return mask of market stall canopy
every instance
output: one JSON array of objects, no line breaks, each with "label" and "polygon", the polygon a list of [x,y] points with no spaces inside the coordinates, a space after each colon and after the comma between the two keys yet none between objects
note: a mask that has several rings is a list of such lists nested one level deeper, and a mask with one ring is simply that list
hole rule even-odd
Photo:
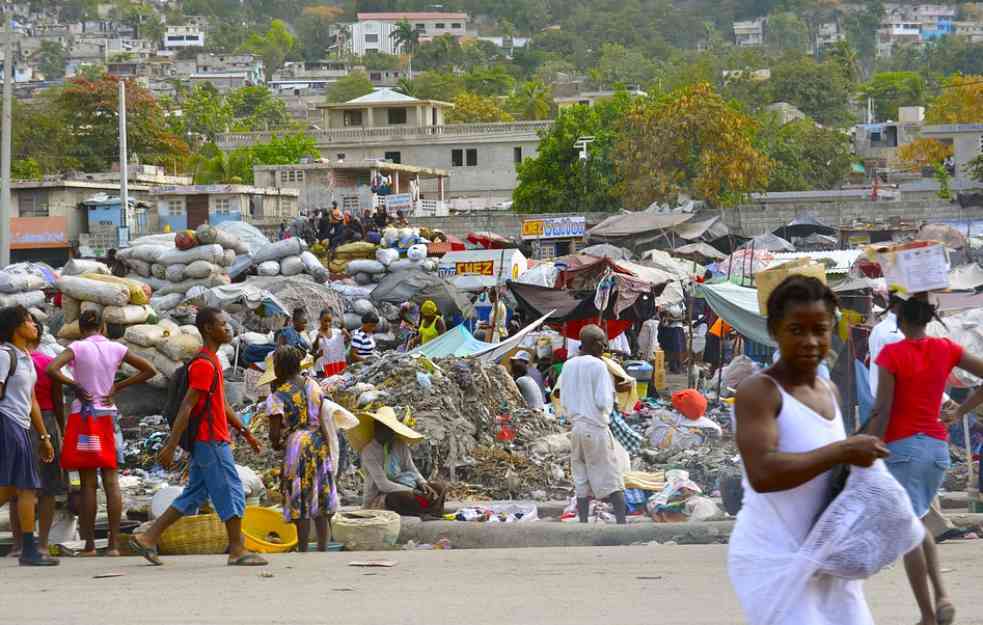
[{"label": "market stall canopy", "polygon": [[391,273],[386,275],[372,291],[370,298],[375,303],[385,302],[398,306],[405,302],[420,304],[427,300],[433,300],[442,314],[449,319],[458,314],[466,318],[471,312],[472,305],[466,296],[457,288],[439,276],[418,270]]},{"label": "market stall canopy", "polygon": [[578,251],[581,254],[597,257],[608,258],[615,260],[630,260],[633,254],[628,250],[611,244],[603,243],[586,247]]},{"label": "market stall canopy", "polygon": [[791,252],[795,251],[795,247],[788,241],[772,233],[766,233],[754,237],[743,245],[743,249],[750,249],[775,252]]},{"label": "market stall canopy", "polygon": [[967,246],[967,240],[965,235],[953,226],[948,224],[927,224],[921,228],[916,236],[916,240],[933,241],[938,241],[944,244],[948,248],[954,250],[960,250]]},{"label": "market stall canopy", "polygon": [[795,238],[794,242],[799,249],[825,249],[829,250],[836,249],[839,245],[839,241],[836,237],[815,233],[806,237]]},{"label": "market stall canopy", "polygon": [[703,242],[697,242],[678,247],[671,252],[671,255],[696,262],[702,265],[706,265],[716,261],[722,260],[727,257],[721,252],[707,243]]},{"label": "market stall canopy", "polygon": [[466,236],[467,241],[484,249],[504,249],[509,247],[513,244],[507,239],[498,234],[491,232],[483,231],[481,232],[471,232]]},{"label": "market stall canopy", "polygon": [[[695,275],[701,275],[706,271],[699,263],[694,267],[694,262],[681,259],[668,252],[661,250],[650,250],[643,255],[643,260],[638,263],[633,263],[633,266],[639,266],[657,269],[678,280],[689,281]],[[625,262],[620,264],[625,267]]]},{"label": "market stall canopy", "polygon": [[774,347],[778,346],[768,333],[766,317],[759,313],[756,289],[743,287],[727,282],[716,284],[703,284],[698,287],[706,301],[716,314],[743,336],[755,342]]},{"label": "market stall canopy", "polygon": [[591,242],[608,243],[628,249],[637,254],[650,249],[671,249],[690,241],[712,241],[728,235],[730,231],[718,215],[697,215],[682,213],[661,213],[645,211],[610,216],[587,232],[588,238]]},{"label": "market stall canopy", "polygon": [[[649,287],[659,292],[668,283],[679,278],[677,276],[661,269],[641,265],[627,261],[617,261],[607,258],[600,258],[588,256],[564,257],[564,262],[556,282],[557,288],[568,288],[579,291],[595,289],[599,280],[610,270],[614,273],[627,278],[634,278],[634,281],[628,280],[624,284],[648,283]],[[638,289],[645,285],[637,284]]]},{"label": "market stall canopy", "polygon": [[790,240],[793,238],[805,238],[815,234],[825,235],[828,236],[837,234],[837,230],[823,223],[813,216],[808,215],[804,215],[795,218],[787,224],[774,230],[772,233],[786,240]]}]

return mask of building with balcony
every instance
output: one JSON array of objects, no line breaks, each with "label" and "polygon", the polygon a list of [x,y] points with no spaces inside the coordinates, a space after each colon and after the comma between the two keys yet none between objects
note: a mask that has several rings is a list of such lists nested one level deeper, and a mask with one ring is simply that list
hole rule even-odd
[{"label": "building with balcony", "polygon": [[[568,96],[562,96],[554,97],[554,102],[560,110],[578,105],[592,106],[597,103],[612,99],[619,92],[612,90],[603,90],[601,91],[587,91]],[[646,97],[648,94],[640,89],[634,88],[627,91],[627,94],[633,97]]]},{"label": "building with balcony", "polygon": [[436,126],[444,124],[444,111],[453,108],[453,104],[432,100],[421,100],[408,96],[387,88],[383,88],[345,103],[323,104],[318,107],[322,112],[323,129],[349,128],[414,127]]},{"label": "building with balcony", "polygon": [[469,16],[465,13],[435,12],[362,12],[357,14],[358,23],[376,22],[393,25],[406,21],[420,34],[420,40],[425,41],[440,36],[449,34],[458,38],[465,36],[468,30]]},{"label": "building with balcony", "polygon": [[187,48],[204,47],[205,43],[205,32],[201,28],[194,26],[172,26],[167,28],[162,43],[162,47],[171,50],[175,50]]},{"label": "building with balcony", "polygon": [[764,45],[765,39],[766,18],[759,18],[754,20],[748,21],[734,22],[733,26],[735,41],[736,45],[742,47],[759,47]]},{"label": "building with balcony", "polygon": [[[354,214],[381,206],[386,207],[392,213],[400,209],[405,215],[430,216],[443,216],[448,213],[444,193],[449,173],[443,170],[385,161],[362,161],[348,160],[332,162],[322,160],[314,162],[286,165],[263,165],[254,167],[255,183],[266,187],[297,190],[300,194],[299,207],[301,211],[313,211],[330,207],[336,201],[339,207]],[[425,189],[436,189],[429,194]]]}]

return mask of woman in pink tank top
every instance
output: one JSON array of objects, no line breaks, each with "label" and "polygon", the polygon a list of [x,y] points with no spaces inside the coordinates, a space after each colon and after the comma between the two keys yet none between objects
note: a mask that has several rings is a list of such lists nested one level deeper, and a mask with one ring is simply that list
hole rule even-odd
[{"label": "woman in pink tank top", "polygon": [[[113,396],[124,388],[147,381],[156,374],[154,367],[145,359],[130,352],[125,345],[109,340],[102,334],[103,324],[100,312],[88,309],[80,317],[79,326],[83,339],[74,342],[48,365],[47,373],[54,380],[73,390],[76,397],[72,404],[67,428],[72,429],[72,421],[78,423],[81,419],[110,420],[102,430],[110,431],[118,416]],[[96,556],[95,541],[96,492],[100,473],[107,501],[110,531],[106,555],[119,555],[119,537],[122,503],[117,471],[118,455],[114,437],[102,437],[98,442],[98,448],[112,448],[111,458],[97,468],[62,467],[66,469],[79,468],[82,491],[80,518],[81,533],[86,545],[81,556]],[[116,373],[123,362],[136,369],[137,373],[120,382],[115,382]],[[72,365],[75,380],[67,377],[61,370],[65,365]],[[87,439],[85,445],[96,445]]]}]

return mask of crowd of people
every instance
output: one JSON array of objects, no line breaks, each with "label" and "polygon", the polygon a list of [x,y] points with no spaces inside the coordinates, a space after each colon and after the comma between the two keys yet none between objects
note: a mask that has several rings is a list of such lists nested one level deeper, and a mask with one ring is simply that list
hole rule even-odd
[{"label": "crowd of people", "polygon": [[381,240],[382,233],[387,226],[406,227],[409,223],[401,210],[397,210],[394,217],[389,214],[384,206],[379,206],[375,210],[367,209],[363,212],[340,209],[336,201],[333,200],[331,208],[314,211],[306,217],[301,217],[290,223],[281,222],[278,233],[280,239],[295,237],[303,239],[310,245],[318,241],[326,242],[331,250],[347,243],[361,241],[378,244]]}]

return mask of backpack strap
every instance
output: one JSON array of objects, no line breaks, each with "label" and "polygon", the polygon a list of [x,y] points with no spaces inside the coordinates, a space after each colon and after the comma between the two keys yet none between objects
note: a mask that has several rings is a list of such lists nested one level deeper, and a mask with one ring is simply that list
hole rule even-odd
[{"label": "backpack strap", "polygon": [[0,401],[5,399],[9,382],[15,373],[17,368],[17,356],[14,348],[8,346],[4,346],[4,351],[6,351],[10,360],[10,365],[3,383],[3,387],[0,391]]},{"label": "backpack strap", "polygon": [[204,413],[208,421],[210,434],[214,434],[213,425],[213,421],[209,409],[209,402],[217,389],[219,372],[217,367],[202,353],[197,353],[187,364],[188,371],[190,377],[190,368],[193,363],[198,360],[205,360],[214,368],[212,383],[204,399],[202,411],[192,415],[199,417]]}]

